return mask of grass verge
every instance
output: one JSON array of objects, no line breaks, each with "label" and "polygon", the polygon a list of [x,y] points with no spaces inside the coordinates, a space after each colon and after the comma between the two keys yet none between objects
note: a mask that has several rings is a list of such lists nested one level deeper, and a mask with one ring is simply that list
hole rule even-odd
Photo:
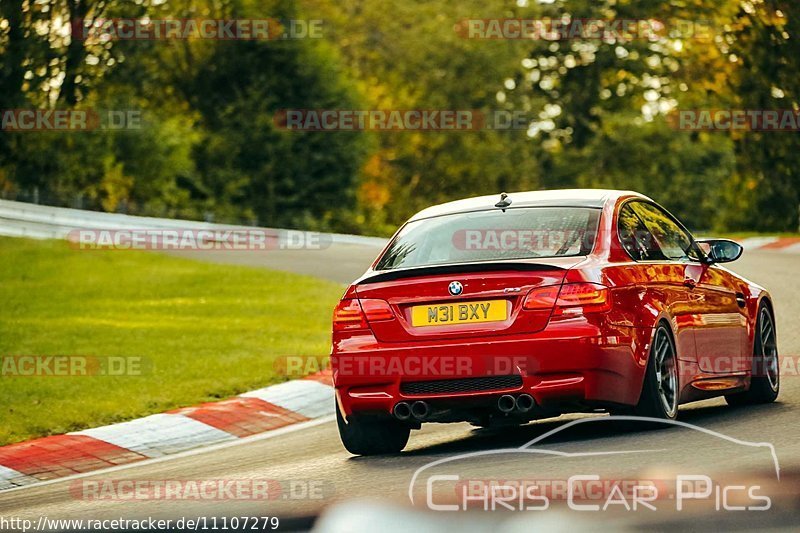
[{"label": "grass verge", "polygon": [[[75,251],[64,242],[0,238],[0,351],[6,371],[0,374],[0,445],[117,422],[196,403],[216,400],[282,380],[272,364],[276,357],[286,355],[322,355],[328,353],[331,312],[343,289],[340,285],[303,276],[247,267],[210,264],[145,252],[125,251]],[[19,358],[8,363],[8,355],[87,355],[124,361],[123,375],[55,376],[17,376]]]}]

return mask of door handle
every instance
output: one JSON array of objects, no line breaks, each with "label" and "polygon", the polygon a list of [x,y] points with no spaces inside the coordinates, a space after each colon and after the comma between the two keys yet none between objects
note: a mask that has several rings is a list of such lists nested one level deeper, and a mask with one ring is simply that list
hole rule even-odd
[{"label": "door handle", "polygon": [[690,278],[685,278],[683,282],[683,285],[688,288],[693,289],[696,287],[697,283],[694,279]]}]

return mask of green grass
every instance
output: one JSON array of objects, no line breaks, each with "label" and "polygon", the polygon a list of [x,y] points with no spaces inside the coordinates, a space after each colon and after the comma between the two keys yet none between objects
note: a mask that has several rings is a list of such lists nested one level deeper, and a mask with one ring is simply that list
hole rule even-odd
[{"label": "green grass", "polygon": [[0,376],[0,444],[103,425],[201,402],[223,398],[285,379],[273,369],[273,359],[285,355],[320,355],[328,353],[331,311],[343,289],[340,285],[303,276],[246,267],[217,265],[135,251],[75,251],[63,242],[0,238],[0,355],[77,355],[142,357],[142,375],[102,376]]}]

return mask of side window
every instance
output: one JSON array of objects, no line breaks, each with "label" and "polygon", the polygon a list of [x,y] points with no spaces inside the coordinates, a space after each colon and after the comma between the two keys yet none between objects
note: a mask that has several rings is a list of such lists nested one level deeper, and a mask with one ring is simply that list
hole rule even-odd
[{"label": "side window", "polygon": [[631,204],[635,212],[642,220],[667,260],[697,259],[696,253],[693,248],[691,236],[679,226],[674,221],[665,211],[652,204],[641,202],[635,202]]},{"label": "side window", "polygon": [[637,213],[634,210],[630,202],[621,208],[618,221],[618,231],[621,243],[629,255],[636,261],[664,260],[665,257],[653,236]]}]

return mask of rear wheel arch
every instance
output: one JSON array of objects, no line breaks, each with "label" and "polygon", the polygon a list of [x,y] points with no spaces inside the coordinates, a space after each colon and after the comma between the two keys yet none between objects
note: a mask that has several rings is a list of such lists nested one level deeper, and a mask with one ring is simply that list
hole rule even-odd
[{"label": "rear wheel arch", "polygon": [[659,318],[654,327],[654,330],[658,328],[660,325],[664,325],[668,331],[669,335],[672,337],[672,341],[675,342],[675,334],[673,325],[674,321],[673,317],[668,317],[664,315]]},{"label": "rear wheel arch", "polygon": [[[632,409],[635,415],[655,418],[676,419],[681,396],[680,366],[672,321],[663,315],[654,325],[642,384],[642,388],[637,405]],[[663,339],[661,345],[664,349],[664,358],[661,362],[655,358],[659,339]],[[666,333],[665,338],[661,332]]]},{"label": "rear wheel arch", "polygon": [[[656,332],[661,325],[665,326],[674,345],[676,342],[676,333],[675,331],[676,319],[664,309],[656,319],[651,327],[652,331],[651,336],[651,345],[655,338]],[[676,353],[677,351],[677,344],[676,346]]]},{"label": "rear wheel arch", "polygon": [[769,294],[763,291],[757,302],[752,324],[754,334],[753,335],[753,340],[750,347],[752,352],[756,347],[757,337],[758,332],[756,330],[759,318],[762,308],[766,308],[770,315],[777,335],[777,330],[776,317],[773,303]]},{"label": "rear wheel arch", "polygon": [[641,374],[636,385],[639,391],[638,401],[641,397],[647,376],[647,369],[651,358],[653,354],[653,347],[655,340],[656,333],[662,324],[668,332],[673,345],[676,351],[676,357],[678,360],[680,356],[677,352],[677,346],[675,333],[673,329],[672,318],[664,313],[660,313],[651,326],[646,326],[649,331],[649,336],[646,347],[645,356],[641,361]]},{"label": "rear wheel arch", "polygon": [[758,302],[758,307],[759,311],[762,306],[767,307],[774,321],[775,319],[774,305],[769,294],[763,293]]},{"label": "rear wheel arch", "polygon": [[[673,317],[665,315],[661,315],[652,327],[651,342],[650,347],[654,343],[656,334],[660,326],[664,326],[669,336],[675,351],[676,362],[680,361],[681,353],[680,355],[679,351],[675,329],[675,321]],[[652,354],[652,349],[648,351],[648,361]]]},{"label": "rear wheel arch", "polygon": [[[754,329],[753,354],[753,367],[756,374],[751,376],[749,388],[745,391],[725,396],[727,403],[734,406],[771,403],[777,399],[780,391],[780,366],[779,353],[777,345],[777,328],[771,300],[763,298],[759,303]],[[761,322],[762,315],[767,315],[770,328],[764,330],[769,341],[768,345],[763,345],[763,338],[765,334],[762,330],[763,326]]]}]

